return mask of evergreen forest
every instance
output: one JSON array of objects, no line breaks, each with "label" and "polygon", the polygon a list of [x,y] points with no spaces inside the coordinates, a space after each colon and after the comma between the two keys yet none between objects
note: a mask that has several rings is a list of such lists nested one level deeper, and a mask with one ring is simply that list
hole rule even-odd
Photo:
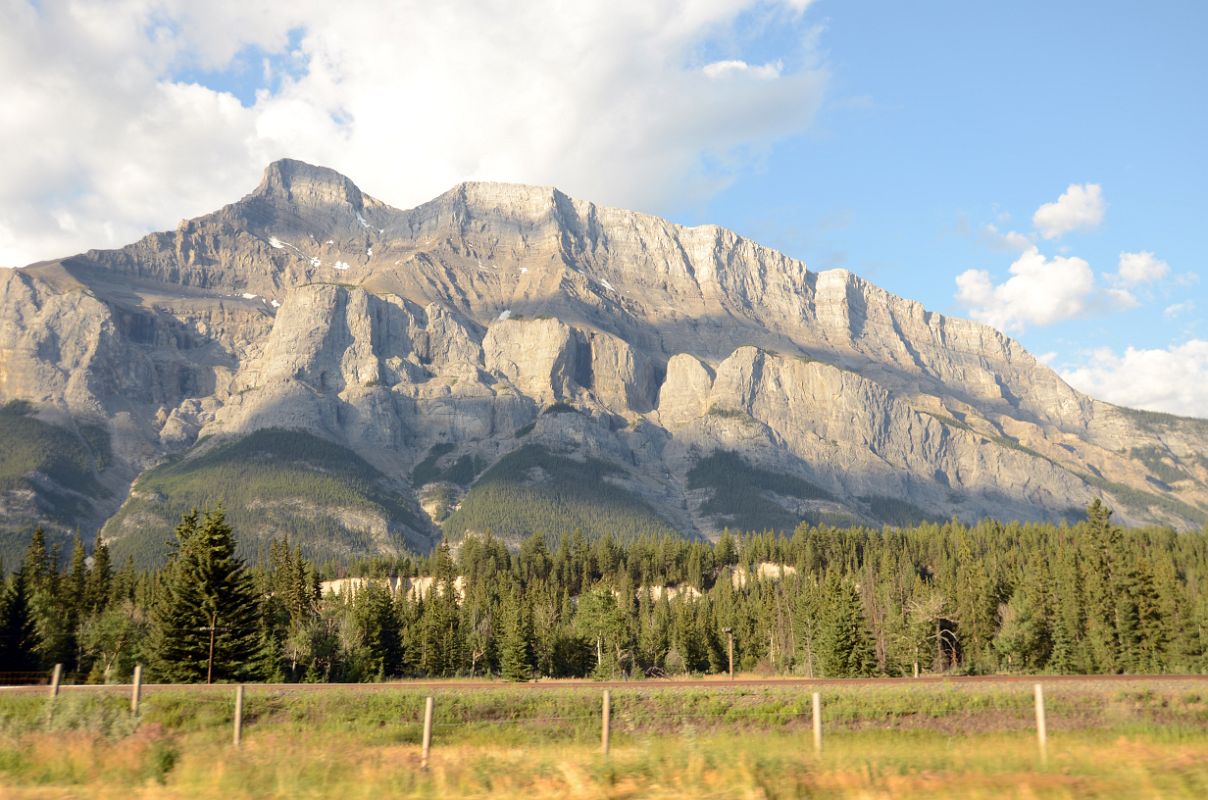
[{"label": "evergreen forest", "polygon": [[715,544],[667,536],[639,537],[531,536],[511,550],[499,537],[470,535],[453,548],[447,542],[427,554],[347,566],[341,593],[323,589],[323,580],[342,577],[311,562],[290,542],[277,541],[246,564],[238,555],[237,536],[221,508],[186,514],[175,530],[175,547],[165,567],[146,572],[113,563],[104,541],[61,555],[36,532],[20,564],[9,565],[0,600],[0,673],[45,670],[57,662],[77,681],[123,682],[140,663],[149,679],[168,682],[242,681],[357,682],[406,677],[498,676],[515,681],[554,677],[644,678],[726,672],[731,634],[737,672],[828,677],[925,674],[1048,673],[1200,673],[1208,671],[1208,529],[1196,533],[1120,528],[1098,500],[1073,524],[925,522],[912,527],[875,529],[802,524],[791,535],[723,533]]}]

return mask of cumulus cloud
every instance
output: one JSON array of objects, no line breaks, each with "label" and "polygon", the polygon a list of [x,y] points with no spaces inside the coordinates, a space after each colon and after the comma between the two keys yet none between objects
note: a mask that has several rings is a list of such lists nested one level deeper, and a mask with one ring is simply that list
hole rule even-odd
[{"label": "cumulus cloud", "polygon": [[1030,249],[1033,245],[1032,241],[1027,235],[1011,229],[1003,234],[994,223],[987,223],[980,229],[981,239],[988,245],[997,249],[1014,250],[1020,251]]},{"label": "cumulus cloud", "polygon": [[1131,292],[1126,289],[1116,288],[1109,288],[1104,293],[1105,296],[1117,310],[1125,310],[1135,308],[1142,304]]},{"label": "cumulus cloud", "polygon": [[1085,184],[1071,184],[1057,201],[1041,205],[1033,215],[1033,225],[1044,239],[1054,239],[1076,230],[1095,228],[1101,223],[1105,215],[1106,205],[1102,195],[1102,190],[1100,184],[1089,183]]},{"label": "cumulus cloud", "polygon": [[1044,257],[1034,245],[1018,257],[1009,269],[1011,277],[1001,284],[995,285],[987,271],[970,269],[957,276],[957,300],[969,310],[972,317],[1002,330],[1021,330],[1030,325],[1047,325],[1079,316],[1086,312],[1095,289],[1093,270],[1085,260],[1075,257]]},{"label": "cumulus cloud", "polygon": [[[0,264],[19,264],[98,246],[118,245],[232,201],[232,190],[252,187],[267,161],[287,155],[340,169],[373,195],[398,206],[413,206],[468,178],[552,184],[589,200],[656,211],[708,196],[749,166],[770,143],[808,128],[827,84],[807,35],[778,62],[754,64],[737,57],[703,62],[700,52],[730,52],[739,45],[729,34],[746,15],[777,15],[784,24],[799,26],[804,0],[618,0],[605,4],[534,0],[483,4],[472,0],[378,4],[299,0],[288,4],[238,0],[127,0],[102,5],[55,0],[6,2],[5,25],[0,28],[0,105],[6,109],[0,151],[21,156],[0,159]],[[249,58],[263,59],[266,87],[244,102],[205,79]]]},{"label": "cumulus cloud", "polygon": [[1169,266],[1166,262],[1155,257],[1154,253],[1147,251],[1140,252],[1122,252],[1119,257],[1118,270],[1116,277],[1119,282],[1129,286],[1156,281],[1165,277],[1169,272]]},{"label": "cumulus cloud", "polygon": [[1192,339],[1182,344],[1163,349],[1143,349],[1128,347],[1122,355],[1109,348],[1102,348],[1089,353],[1084,363],[1059,370],[1060,374],[1071,386],[1092,396],[1121,406],[1204,418],[1208,416],[1208,340]]},{"label": "cumulus cloud", "polygon": [[747,75],[761,79],[774,79],[780,77],[783,67],[783,62],[778,62],[761,65],[752,65],[742,60],[731,59],[718,61],[707,64],[701,70],[708,78],[719,79],[731,76],[742,76]]}]

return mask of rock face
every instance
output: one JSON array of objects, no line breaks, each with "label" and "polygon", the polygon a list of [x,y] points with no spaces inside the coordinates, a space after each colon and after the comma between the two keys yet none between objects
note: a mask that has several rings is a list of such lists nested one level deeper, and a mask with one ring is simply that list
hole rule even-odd
[{"label": "rock face", "polygon": [[[138,475],[170,459],[199,459],[218,444],[264,429],[304,430],[348,450],[373,467],[417,518],[400,524],[397,545],[423,550],[441,535],[416,500],[424,481],[475,491],[472,473],[453,481],[440,477],[457,463],[488,465],[525,443],[618,466],[618,481],[687,535],[708,535],[744,519],[718,511],[693,467],[713,450],[735,451],[752,470],[796,477],[820,492],[796,502],[770,490],[765,499],[801,519],[845,518],[869,524],[898,520],[888,506],[924,517],[1060,519],[1103,494],[1124,522],[1198,526],[1208,517],[1208,422],[1120,409],[1079,394],[1011,339],[982,324],[940,316],[840,269],[814,274],[804,264],[717,227],[683,228],[650,216],[594,206],[549,188],[466,183],[411,211],[390,208],[331,170],[282,160],[269,166],[259,187],[237,203],[116,251],[97,251],[0,273],[0,402],[28,401],[37,420],[62,427],[99,426],[108,434],[110,451],[78,527],[95,529],[116,512]],[[6,487],[5,507],[27,506],[23,521],[36,518],[37,479]],[[130,524],[111,522],[104,533],[118,541],[132,533]],[[369,549],[391,550],[377,535]]]}]

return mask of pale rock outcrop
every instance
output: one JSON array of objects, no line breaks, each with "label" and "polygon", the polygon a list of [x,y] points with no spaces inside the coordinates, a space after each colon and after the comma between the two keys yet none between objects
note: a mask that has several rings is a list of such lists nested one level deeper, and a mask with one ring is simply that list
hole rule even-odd
[{"label": "pale rock outcrop", "polygon": [[740,565],[733,568],[730,573],[731,583],[734,588],[739,589],[744,588],[753,581],[779,581],[797,574],[797,567],[771,562],[758,562],[751,571],[745,566]]},{"label": "pale rock outcrop", "polygon": [[648,591],[651,600],[655,602],[665,598],[669,601],[681,598],[687,601],[694,601],[702,596],[701,591],[694,586],[688,585],[669,585],[658,584],[647,587],[641,587],[635,592],[639,600],[643,593]]},{"label": "pale rock outcrop", "polygon": [[[1208,512],[1208,422],[1132,412],[1081,396],[1015,341],[988,326],[937,314],[840,269],[816,273],[797,261],[716,226],[682,227],[648,215],[597,206],[544,187],[468,182],[412,210],[391,209],[333,171],[289,160],[271,164],[258,188],[232,205],[123,247],[0,272],[0,401],[29,400],[41,419],[102,424],[113,445],[101,477],[114,492],[81,527],[95,530],[140,472],[168,458],[267,427],[304,429],[350,448],[404,490],[411,470],[438,443],[490,462],[528,442],[617,464],[615,479],[688,533],[712,534],[720,522],[700,512],[702,490],[687,487],[694,463],[718,447],[737,451],[763,468],[810,481],[830,493],[829,507],[877,524],[872,497],[895,497],[932,516],[1061,519],[1096,495],[1108,498],[1122,522],[1198,527]],[[540,414],[558,402],[572,405],[578,414]]]},{"label": "pale rock outcrop", "polygon": [[628,343],[616,336],[604,332],[594,331],[588,334],[590,349],[591,380],[593,393],[604,406],[619,414],[645,414],[652,410],[655,387],[655,367],[645,355],[634,350]]},{"label": "pale rock outcrop", "polygon": [[667,363],[666,376],[658,396],[658,415],[661,423],[671,430],[684,427],[700,420],[709,410],[708,403],[714,376],[711,370],[701,361],[686,353],[681,353],[673,356]]},{"label": "pale rock outcrop", "polygon": [[502,375],[522,393],[546,404],[573,397],[579,385],[576,379],[590,369],[590,355],[585,356],[579,336],[574,329],[557,319],[513,319],[503,318],[489,325],[483,341],[484,362],[486,370]]}]

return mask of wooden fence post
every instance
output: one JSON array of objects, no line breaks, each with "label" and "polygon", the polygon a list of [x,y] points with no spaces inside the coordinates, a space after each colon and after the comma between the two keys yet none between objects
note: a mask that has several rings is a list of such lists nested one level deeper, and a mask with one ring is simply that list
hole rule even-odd
[{"label": "wooden fence post", "polygon": [[241,737],[243,716],[244,696],[244,685],[241,684],[236,687],[235,698],[233,744],[237,749],[241,744]]},{"label": "wooden fence post", "polygon": [[1041,764],[1043,765],[1047,764],[1047,731],[1043,687],[1039,682],[1034,685],[1035,708],[1038,742]]},{"label": "wooden fence post", "polygon": [[603,693],[601,745],[602,753],[606,758],[609,754],[610,746],[610,691],[606,689]]},{"label": "wooden fence post", "polygon": [[821,754],[822,749],[822,733],[821,704],[820,693],[814,692],[812,695],[812,720],[814,745],[815,753]]},{"label": "wooden fence post", "polygon": [[434,702],[433,697],[429,696],[425,702],[421,765],[423,769],[427,769],[429,765],[429,759],[431,743]]},{"label": "wooden fence post", "polygon": [[136,716],[139,712],[139,708],[141,697],[141,691],[142,669],[141,664],[136,664],[133,673],[130,705],[132,714]]},{"label": "wooden fence post", "polygon": [[50,699],[55,700],[59,694],[62,675],[62,663],[56,663],[53,668],[51,680],[50,693]]}]

